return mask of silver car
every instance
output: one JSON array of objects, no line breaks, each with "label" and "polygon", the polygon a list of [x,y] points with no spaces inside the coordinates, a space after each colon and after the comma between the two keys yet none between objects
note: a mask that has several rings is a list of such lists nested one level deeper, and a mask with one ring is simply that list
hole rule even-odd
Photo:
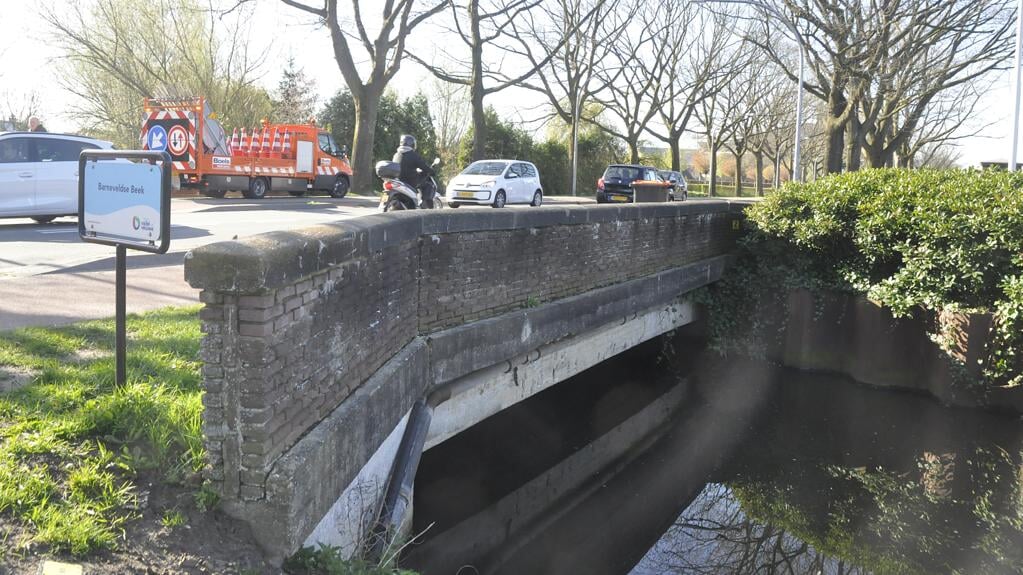
[{"label": "silver car", "polygon": [[29,217],[40,223],[49,222],[59,216],[76,215],[78,210],[78,159],[83,150],[114,148],[111,143],[82,136],[41,132],[0,132],[0,217]]}]

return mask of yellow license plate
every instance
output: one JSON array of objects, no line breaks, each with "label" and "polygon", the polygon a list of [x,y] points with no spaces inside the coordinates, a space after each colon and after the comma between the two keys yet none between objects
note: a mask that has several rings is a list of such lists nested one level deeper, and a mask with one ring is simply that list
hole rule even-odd
[{"label": "yellow license plate", "polygon": [[460,198],[474,198],[475,196],[476,195],[472,192],[457,192],[456,196]]},{"label": "yellow license plate", "polygon": [[612,195],[611,198],[614,201],[627,201],[630,199],[626,196],[618,195]]}]

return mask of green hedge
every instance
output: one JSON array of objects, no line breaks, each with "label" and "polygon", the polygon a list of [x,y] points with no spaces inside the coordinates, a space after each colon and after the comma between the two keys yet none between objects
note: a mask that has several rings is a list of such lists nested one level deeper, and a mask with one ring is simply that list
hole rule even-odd
[{"label": "green hedge", "polygon": [[833,289],[862,293],[890,308],[899,317],[921,309],[961,311],[989,311],[995,313],[997,344],[982,368],[987,385],[1018,385],[1023,383],[1019,362],[1023,333],[1023,175],[996,171],[915,171],[884,169],[843,174],[804,184],[789,184],[746,210],[750,232],[743,241],[739,263],[707,300],[717,313],[712,328],[716,346],[724,350],[740,348],[747,352],[760,348],[774,325],[753,312],[765,304],[776,304],[789,288]]}]

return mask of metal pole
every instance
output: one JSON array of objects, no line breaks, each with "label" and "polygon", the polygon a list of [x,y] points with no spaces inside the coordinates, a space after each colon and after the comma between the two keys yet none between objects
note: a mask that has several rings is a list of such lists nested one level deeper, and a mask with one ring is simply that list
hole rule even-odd
[{"label": "metal pole", "polygon": [[119,244],[116,248],[116,263],[115,280],[116,288],[115,303],[116,313],[115,326],[116,333],[115,354],[116,367],[115,376],[115,383],[117,387],[123,387],[126,382],[126,265],[126,248]]},{"label": "metal pole", "polygon": [[575,102],[573,108],[572,145],[571,185],[570,186],[572,196],[577,196],[577,178],[578,156],[578,136],[581,95],[577,86]]},{"label": "metal pole", "polygon": [[804,49],[800,39],[799,54],[799,83],[797,95],[797,102],[794,153],[792,178],[796,181],[802,181],[802,177],[800,169],[801,165],[801,139],[803,120],[803,103],[804,81],[805,58]]},{"label": "metal pole", "polygon": [[1017,160],[1020,118],[1021,84],[1020,74],[1021,70],[1021,52],[1023,52],[1023,0],[1019,0],[1017,7],[1017,29],[1014,74],[1013,72],[1015,97],[1014,102],[1014,113],[1013,128],[1011,148],[1011,155],[1009,161],[1009,170],[1014,172],[1017,168]]}]

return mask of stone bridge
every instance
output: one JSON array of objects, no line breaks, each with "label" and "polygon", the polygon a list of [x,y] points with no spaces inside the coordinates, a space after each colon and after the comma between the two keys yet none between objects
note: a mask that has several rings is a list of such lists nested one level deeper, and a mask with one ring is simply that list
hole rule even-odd
[{"label": "stone bridge", "polygon": [[691,322],[695,313],[685,294],[720,278],[739,233],[742,202],[694,201],[686,203],[555,207],[515,210],[455,210],[382,214],[290,232],[277,232],[201,247],[186,255],[185,274],[191,285],[202,289],[204,424],[209,461],[208,475],[228,513],[247,521],[270,556],[281,557],[306,544],[329,543],[353,553],[380,515],[385,500],[394,500],[395,477],[405,482],[405,499],[419,453],[503,409],[635,345]]}]

